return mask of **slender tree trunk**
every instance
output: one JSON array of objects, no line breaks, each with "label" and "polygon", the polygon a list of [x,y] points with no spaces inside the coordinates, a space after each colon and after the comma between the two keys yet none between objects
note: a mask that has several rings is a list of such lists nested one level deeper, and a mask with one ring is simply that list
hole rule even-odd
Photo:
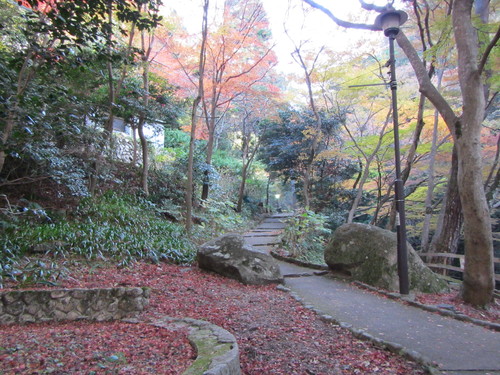
[{"label": "slender tree trunk", "polygon": [[238,195],[238,200],[236,210],[236,212],[242,212],[243,201],[245,190],[247,174],[247,165],[245,164],[242,169],[241,178]]},{"label": "slender tree trunk", "polygon": [[111,138],[113,130],[114,116],[114,110],[116,98],[116,94],[114,80],[112,60],[112,40],[113,12],[113,4],[112,0],[108,0],[108,26],[109,28],[107,36],[107,63],[106,63],[108,75],[108,118],[104,128],[105,134],[105,139],[109,142]]},{"label": "slender tree trunk", "polygon": [[[436,109],[434,115],[433,133],[431,149],[429,157],[428,177],[427,190],[425,204],[426,209],[425,214],[421,238],[421,251],[426,252],[429,244],[429,237],[430,223],[433,212],[432,198],[433,198],[435,183],[435,159],[437,154],[438,142],[438,136],[439,130],[438,126],[439,122],[439,113]],[[437,89],[440,91],[443,74],[443,70],[438,71],[438,84]]]},{"label": "slender tree trunk", "polygon": [[132,164],[134,167],[137,163],[137,148],[138,150],[137,143],[137,131],[135,126],[133,127],[132,127],[133,145],[133,153]]},{"label": "slender tree trunk", "polygon": [[91,171],[89,179],[89,191],[92,196],[95,195],[97,187],[98,179],[103,163],[103,155],[107,145],[111,151],[112,143],[112,137],[114,121],[114,112],[116,97],[116,92],[114,84],[112,57],[112,52],[113,2],[112,0],[108,0],[108,25],[109,29],[106,37],[107,60],[106,64],[108,76],[108,117],[104,125],[104,136],[99,143],[99,154],[92,163]]},{"label": "slender tree trunk", "polygon": [[358,158],[359,168],[359,172],[357,177],[353,185],[352,189],[355,190],[357,189],[358,184],[360,181],[362,177],[364,168],[363,169],[363,164],[360,158]]},{"label": "slender tree trunk", "polygon": [[364,184],[368,178],[370,171],[370,167],[372,162],[379,150],[382,144],[383,138],[385,134],[386,129],[389,123],[390,117],[392,110],[389,110],[384,125],[379,134],[379,138],[376,147],[370,155],[366,155],[361,149],[345,124],[344,125],[349,135],[356,146],[365,158],[365,166],[360,179],[358,188],[357,193],[351,208],[348,215],[347,223],[352,223],[356,211],[358,207],[362,197]]},{"label": "slender tree trunk", "polygon": [[311,178],[312,168],[311,164],[307,164],[305,170],[304,169],[303,180],[303,195],[305,208],[308,210],[310,208],[311,202]]},{"label": "slender tree trunk", "polygon": [[[211,180],[210,182],[210,172],[207,168],[204,172],[204,176],[202,188],[201,201],[205,201],[208,199]],[[207,144],[206,158],[205,161],[208,169],[211,164],[213,155],[214,143],[214,133],[211,131],[209,131],[209,138]]]},{"label": "slender tree trunk", "polygon": [[312,83],[311,76],[315,68],[316,63],[324,48],[323,46],[317,54],[310,70],[307,67],[306,63],[303,58],[299,47],[296,47],[293,57],[303,70],[308,91],[308,96],[310,108],[312,110],[315,120],[315,124],[312,130],[312,142],[306,162],[305,169],[303,176],[303,192],[306,210],[310,208],[311,200],[311,194],[314,163],[317,155],[317,150],[322,129],[322,120],[316,105],[312,89]]},{"label": "slender tree trunk", "polygon": [[[217,95],[216,86],[214,83],[213,88],[212,97],[210,105],[210,113],[206,120],[208,131],[208,138],[206,152],[206,157],[205,162],[208,169],[210,167],[212,160],[214,148],[215,140],[216,117]],[[210,186],[210,172],[207,168],[204,173],[201,198],[202,201],[206,201],[208,199]],[[205,113],[209,113],[206,110]]]},{"label": "slender tree trunk", "polygon": [[144,133],[145,117],[142,113],[139,118],[138,125],[138,133],[141,145],[142,153],[142,166],[141,181],[141,185],[142,189],[147,197],[149,194],[148,180],[149,170],[149,152],[148,147],[147,140]]},{"label": "slender tree trunk", "polygon": [[193,102],[191,117],[191,127],[187,170],[186,193],[185,206],[186,204],[186,221],[185,226],[188,233],[190,233],[192,228],[192,213],[194,193],[193,183],[194,165],[194,158],[196,134],[196,127],[198,119],[197,113],[199,105],[203,97],[204,91],[204,87],[203,83],[206,55],[206,45],[208,29],[207,23],[208,15],[209,0],[204,0],[202,24],[202,38],[199,61],[199,71],[198,92],[196,97]]},{"label": "slender tree trunk", "polygon": [[249,137],[247,133],[246,122],[246,118],[244,118],[242,125],[242,145],[241,149],[242,153],[242,167],[241,178],[238,195],[238,199],[237,203],[236,212],[241,212],[242,210],[243,200],[246,182],[247,168],[248,166],[247,161],[249,145]]},{"label": "slender tree trunk", "polygon": [[[149,61],[155,37],[153,32],[150,36],[148,43],[146,43],[146,36],[145,31],[141,31],[141,39],[143,71],[142,74],[144,95],[143,93],[143,107],[142,112],[139,117],[138,126],[138,132],[141,144],[142,152],[142,163],[141,186],[147,197],[149,194],[148,178],[149,174],[149,153],[147,141],[144,132],[144,128],[146,121],[146,115],[149,105],[150,86],[149,77]],[[139,5],[139,10],[142,8]]]},{"label": "slender tree trunk", "polygon": [[370,157],[366,160],[366,164],[361,176],[359,183],[359,187],[358,187],[356,196],[354,200],[348,215],[347,223],[352,223],[356,211],[358,207],[362,197],[364,184],[366,181],[369,175],[370,170],[369,169],[371,163],[374,157]]},{"label": "slender tree trunk", "polygon": [[[243,142],[242,149],[242,162],[243,166],[242,169],[241,180],[239,190],[237,207],[236,212],[242,212],[243,199],[245,191],[246,182],[247,176],[248,171],[253,161],[260,146],[260,138],[257,143],[254,147],[251,153],[249,155],[250,135],[247,134],[246,138]],[[244,127],[243,133],[246,133]]]},{"label": "slender tree trunk", "polygon": [[378,221],[378,217],[383,204],[382,197],[382,178],[381,163],[379,159],[377,158],[377,202],[375,210],[371,223],[373,225]]}]

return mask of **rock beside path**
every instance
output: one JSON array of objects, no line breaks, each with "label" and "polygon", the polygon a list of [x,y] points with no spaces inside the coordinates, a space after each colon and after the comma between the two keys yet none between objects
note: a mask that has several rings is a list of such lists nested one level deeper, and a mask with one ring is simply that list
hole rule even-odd
[{"label": "rock beside path", "polygon": [[279,267],[275,259],[270,255],[264,252],[258,250],[244,243],[244,237],[238,234],[227,234],[200,246],[197,255],[198,264],[200,268],[218,273],[218,274],[238,280],[245,284],[260,285],[283,282],[283,278],[280,272]]},{"label": "rock beside path", "polygon": [[[356,223],[342,225],[336,230],[332,239],[325,249],[325,261],[331,269],[348,273],[355,279],[376,287],[392,291],[399,291],[399,281],[397,267],[397,238],[396,233],[374,226]],[[408,242],[408,262],[410,290],[431,293],[438,293],[447,289],[447,283],[428,268],[422,261],[410,244]]]}]

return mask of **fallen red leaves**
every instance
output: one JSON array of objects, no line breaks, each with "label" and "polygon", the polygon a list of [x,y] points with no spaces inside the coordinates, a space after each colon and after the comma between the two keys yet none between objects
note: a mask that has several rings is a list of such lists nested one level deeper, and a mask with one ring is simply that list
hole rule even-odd
[{"label": "fallen red leaves", "polygon": [[[376,374],[398,374],[415,375],[425,373],[420,367],[396,355],[354,338],[347,330],[321,320],[311,311],[303,307],[286,293],[279,291],[273,286],[258,287],[242,285],[238,282],[203,272],[194,267],[186,268],[162,264],[156,265],[138,263],[129,269],[101,268],[92,270],[87,267],[79,267],[72,275],[74,279],[67,282],[68,287],[105,287],[121,285],[148,286],[152,288],[150,305],[140,318],[147,321],[163,315],[204,319],[223,327],[235,335],[240,346],[242,371],[247,375]],[[67,323],[63,325],[31,325],[20,327],[0,327],[0,334],[11,336],[12,345],[31,346],[30,352],[34,363],[42,352],[42,348],[37,348],[52,329],[71,330],[84,324],[87,329],[101,326],[95,323]],[[113,349],[102,356],[119,351],[124,352],[128,366],[132,366],[136,369],[149,366],[158,366],[156,373],[166,373],[161,366],[169,365],[172,358],[167,356],[164,361],[158,359],[148,362],[140,357],[134,358],[135,347],[128,349],[128,339],[121,350]],[[66,340],[67,353],[83,359],[88,355],[82,348],[83,335],[75,334]],[[96,328],[97,331],[118,334],[128,331],[130,326],[122,323],[108,323],[107,329]],[[155,337],[154,342],[166,345],[170,340],[158,336],[158,332],[141,333],[144,345],[148,345],[147,336]],[[179,351],[179,357],[189,358],[192,353]],[[141,331],[146,325],[131,325]],[[15,373],[30,374],[34,371],[20,371]],[[111,341],[125,341],[116,336]],[[86,338],[92,343],[95,335]],[[53,344],[64,352],[62,345]],[[38,340],[38,344],[32,344],[33,340]],[[127,374],[121,368],[119,373]],[[37,334],[41,330],[46,333]]]},{"label": "fallen red leaves", "polygon": [[13,326],[1,327],[0,356],[0,373],[5,374],[91,374],[115,373],[124,374],[166,374],[175,375],[181,373],[190,365],[195,354],[184,332],[175,332],[145,324],[137,324],[118,322],[99,323],[81,322],[70,323],[55,323],[33,324],[21,327]]},{"label": "fallen red leaves", "polygon": [[432,305],[450,309],[457,313],[460,313],[476,319],[488,321],[495,323],[500,323],[500,306],[497,300],[490,306],[488,310],[482,310],[466,304],[459,298],[457,292],[452,293],[432,294],[417,294],[416,297],[417,302],[428,305]]}]

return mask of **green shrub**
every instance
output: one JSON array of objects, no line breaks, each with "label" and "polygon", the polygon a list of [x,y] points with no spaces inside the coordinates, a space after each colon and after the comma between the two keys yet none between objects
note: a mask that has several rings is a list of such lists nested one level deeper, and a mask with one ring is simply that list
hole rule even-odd
[{"label": "green shrub", "polygon": [[[22,269],[27,265],[20,261],[24,255],[28,255],[36,244],[47,244],[51,253],[58,252],[61,257],[70,254],[82,256],[88,259],[100,259],[112,261],[124,266],[132,261],[140,259],[156,262],[166,261],[178,264],[187,264],[193,262],[195,255],[195,247],[188,239],[182,226],[165,221],[158,216],[147,201],[132,197],[121,196],[111,193],[98,198],[85,198],[80,205],[73,220],[50,223],[34,223],[26,221],[3,231],[8,233],[0,239],[2,269],[0,270],[2,279],[8,277],[21,281],[28,271]],[[47,272],[36,272],[32,270],[30,280],[35,282],[43,279]],[[52,267],[52,273],[56,272]]]},{"label": "green shrub", "polygon": [[290,253],[290,256],[312,263],[324,263],[323,258],[324,247],[328,238],[332,231],[324,226],[328,217],[309,211],[304,211],[293,216],[286,220],[286,226],[283,231],[282,240],[284,248]]},{"label": "green shrub", "polygon": [[202,221],[201,226],[193,228],[196,230],[195,237],[202,241],[208,240],[207,235],[211,238],[215,237],[224,233],[238,231],[250,226],[248,223],[248,219],[235,211],[235,204],[228,200],[223,200],[208,198],[204,204],[206,207],[200,213]]}]

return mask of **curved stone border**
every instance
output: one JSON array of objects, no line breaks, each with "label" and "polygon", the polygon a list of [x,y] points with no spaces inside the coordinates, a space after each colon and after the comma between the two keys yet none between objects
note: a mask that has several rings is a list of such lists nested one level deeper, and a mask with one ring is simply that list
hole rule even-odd
[{"label": "curved stone border", "polygon": [[116,288],[94,288],[86,289],[82,288],[74,289],[24,290],[4,291],[0,292],[0,324],[47,322],[47,321],[82,320],[106,321],[132,317],[143,310],[149,304],[150,288],[130,287],[118,287]]},{"label": "curved stone border", "polygon": [[[436,306],[423,304],[415,301],[408,297],[403,296],[398,293],[389,292],[385,290],[377,288],[362,282],[354,280],[352,280],[352,283],[359,287],[382,294],[388,298],[401,301],[410,305],[418,308],[462,321],[468,322],[477,325],[482,326],[495,331],[500,332],[500,324],[494,323],[488,321],[472,318],[466,315],[449,310],[443,309]],[[318,265],[305,262],[279,255],[274,252],[270,252],[272,256],[279,260],[304,267],[318,270],[324,270],[329,269],[327,265]]]},{"label": "curved stone border", "polygon": [[411,360],[419,364],[431,375],[442,375],[442,372],[438,370],[433,362],[418,352],[406,349],[402,345],[374,337],[363,330],[354,328],[351,324],[340,321],[333,317],[325,314],[313,306],[308,304],[297,294],[285,286],[279,285],[276,289],[289,293],[291,297],[300,303],[306,308],[316,313],[323,321],[335,324],[351,332],[353,336],[361,340],[369,341],[379,348],[395,353]]},{"label": "curved stone border", "polygon": [[197,351],[197,357],[193,364],[182,375],[241,375],[239,356],[239,350],[236,339],[232,334],[220,327],[204,321],[187,318],[181,319],[168,317],[164,317],[149,324],[159,327],[171,329],[186,329],[189,331],[188,338]]}]

